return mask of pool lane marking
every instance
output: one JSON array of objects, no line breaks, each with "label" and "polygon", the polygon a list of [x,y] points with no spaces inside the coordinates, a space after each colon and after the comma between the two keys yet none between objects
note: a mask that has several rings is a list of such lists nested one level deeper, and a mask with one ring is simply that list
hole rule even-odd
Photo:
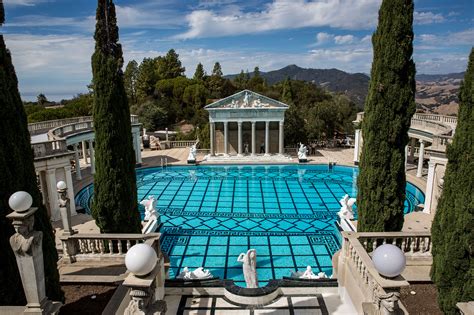
[{"label": "pool lane marking", "polygon": [[222,187],[223,185],[224,179],[221,179],[220,182],[218,193],[218,197],[216,201],[216,204],[214,208],[214,212],[217,213],[219,212],[218,209],[219,202],[222,191]]},{"label": "pool lane marking", "polygon": [[[183,211],[186,209],[187,205],[192,194],[193,193],[196,186],[197,181],[198,182],[197,180],[193,182],[193,185],[191,190],[189,191],[188,196],[184,205],[182,209],[183,209]],[[178,189],[177,193],[179,191]]]},{"label": "pool lane marking", "polygon": [[290,197],[296,213],[297,213],[297,208],[294,200],[290,189],[287,181],[285,179],[285,183],[288,190],[289,197]]},{"label": "pool lane marking", "polygon": [[294,253],[292,244],[290,240],[289,236],[287,236],[288,244],[289,244],[288,246],[290,249],[291,254],[295,270],[296,273],[298,271],[297,267],[298,268],[296,261],[295,255]]},{"label": "pool lane marking", "polygon": [[278,202],[278,207],[280,214],[283,214],[281,210],[280,201],[280,199],[276,189],[275,180],[272,180],[272,184],[275,195]]},{"label": "pool lane marking", "polygon": [[227,236],[227,245],[225,258],[224,275],[224,279],[227,279],[228,277],[227,272],[228,274],[228,269],[229,253],[230,243],[230,239],[231,235]]},{"label": "pool lane marking", "polygon": [[275,273],[275,269],[273,261],[274,261],[274,256],[272,252],[272,248],[271,245],[272,245],[270,241],[270,236],[267,235],[267,245],[269,252],[270,261],[271,265],[272,278],[274,279],[276,278]]}]

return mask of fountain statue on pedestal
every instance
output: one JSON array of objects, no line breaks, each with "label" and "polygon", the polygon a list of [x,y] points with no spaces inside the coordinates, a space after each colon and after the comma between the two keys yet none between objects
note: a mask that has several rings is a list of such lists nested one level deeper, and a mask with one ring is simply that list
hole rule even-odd
[{"label": "fountain statue on pedestal", "polygon": [[247,288],[258,288],[258,281],[256,267],[256,258],[257,254],[255,249],[249,249],[245,255],[245,253],[241,253],[237,259],[238,262],[242,262],[243,264],[243,272]]}]

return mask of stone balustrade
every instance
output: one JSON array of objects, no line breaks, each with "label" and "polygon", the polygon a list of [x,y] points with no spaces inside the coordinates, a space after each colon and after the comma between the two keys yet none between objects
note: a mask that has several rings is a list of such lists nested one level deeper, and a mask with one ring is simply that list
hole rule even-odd
[{"label": "stone balustrade", "polygon": [[455,116],[449,116],[432,114],[414,113],[413,118],[421,120],[425,120],[438,122],[452,126],[456,126],[457,124],[457,117]]},{"label": "stone balustrade", "polygon": [[28,129],[30,133],[30,135],[34,135],[38,134],[43,133],[48,130],[65,125],[70,124],[86,121],[88,121],[92,120],[92,116],[81,116],[83,117],[78,117],[62,119],[44,121],[33,123],[28,124]]},{"label": "stone balustrade", "polygon": [[85,234],[63,235],[60,238],[62,243],[63,255],[63,262],[68,263],[72,263],[80,261],[109,261],[124,262],[125,255],[132,246],[139,243],[148,243],[160,254],[159,233],[150,233],[145,235],[141,234],[109,234]]},{"label": "stone balustrade", "polygon": [[336,272],[339,284],[342,289],[343,295],[347,294],[354,303],[359,313],[367,313],[374,314],[381,311],[384,299],[396,299],[401,310],[405,311],[404,307],[399,300],[399,296],[400,288],[410,284],[401,276],[393,278],[387,278],[380,275],[374,266],[370,254],[378,246],[385,244],[391,244],[397,246],[404,252],[407,259],[407,266],[411,261],[420,259],[427,260],[431,260],[431,234],[423,232],[369,232],[365,233],[349,232],[342,232],[343,244],[339,257],[336,258],[337,264]]},{"label": "stone balustrade", "polygon": [[173,148],[189,148],[193,145],[196,144],[197,140],[188,140],[184,141],[162,141],[161,143],[164,147],[168,149]]},{"label": "stone balustrade", "polygon": [[59,154],[68,153],[67,145],[65,140],[52,140],[54,141],[50,141],[37,143],[32,144],[32,148],[34,153],[34,158],[37,159],[43,158],[45,157],[54,156]]}]

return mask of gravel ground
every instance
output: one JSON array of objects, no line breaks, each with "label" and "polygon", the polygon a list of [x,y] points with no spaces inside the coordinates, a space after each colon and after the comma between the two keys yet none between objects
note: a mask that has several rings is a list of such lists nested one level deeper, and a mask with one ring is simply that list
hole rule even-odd
[{"label": "gravel ground", "polygon": [[62,285],[61,287],[65,295],[65,305],[60,310],[60,314],[67,315],[101,314],[118,286],[113,285],[109,286],[105,285],[80,285],[72,284],[70,285]]},{"label": "gravel ground", "polygon": [[[409,314],[426,315],[443,315],[437,304],[437,290],[435,284],[412,284],[411,286],[405,287],[401,289],[401,300],[407,309]],[[412,294],[411,291],[413,291],[417,294]]]}]

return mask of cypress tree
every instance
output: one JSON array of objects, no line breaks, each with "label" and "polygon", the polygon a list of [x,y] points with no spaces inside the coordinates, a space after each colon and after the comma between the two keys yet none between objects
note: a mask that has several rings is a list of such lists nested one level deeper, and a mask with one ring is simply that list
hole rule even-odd
[{"label": "cypress tree", "polygon": [[122,47],[118,42],[119,36],[116,18],[115,7],[112,0],[99,0],[96,16],[95,51],[92,58],[93,81],[95,90],[93,116],[95,132],[96,172],[94,179],[94,198],[92,208],[92,213],[102,233],[131,233],[140,232],[140,219],[138,210],[135,171],[135,157],[132,142],[130,114],[127,98],[124,86],[122,68],[123,64]]},{"label": "cypress tree", "polygon": [[413,15],[414,5],[412,0],[384,0],[379,11],[378,27],[372,39],[374,53],[368,94],[365,106],[365,114],[362,124],[363,144],[358,181],[358,191],[357,204],[359,217],[358,226],[358,231],[400,231],[403,225],[403,214],[406,184],[405,166],[405,147],[409,141],[408,134],[411,118],[415,111],[415,65],[412,59],[413,45]]},{"label": "cypress tree", "polygon": [[459,94],[460,103],[457,127],[453,140],[447,151],[448,163],[444,178],[444,186],[438,205],[432,227],[433,259],[432,278],[438,289],[438,302],[444,314],[457,314],[456,302],[474,301],[474,194],[474,67],[474,49],[471,50],[468,67]]},{"label": "cypress tree", "polygon": [[[29,192],[33,199],[33,206],[38,207],[35,217],[35,229],[43,232],[42,247],[45,272],[46,294],[50,299],[58,301],[63,299],[59,284],[59,274],[57,268],[58,255],[56,251],[53,230],[46,209],[43,204],[41,194],[37,186],[30,136],[27,127],[27,119],[18,89],[18,82],[10,54],[5,45],[3,35],[0,35],[0,177],[0,247],[1,251],[0,264],[0,305],[25,305],[26,301],[15,257],[8,240],[15,233],[12,224],[5,216],[11,212],[8,202],[9,197],[15,192],[21,190]],[[3,4],[0,0],[0,26],[4,21],[4,11]]]}]

